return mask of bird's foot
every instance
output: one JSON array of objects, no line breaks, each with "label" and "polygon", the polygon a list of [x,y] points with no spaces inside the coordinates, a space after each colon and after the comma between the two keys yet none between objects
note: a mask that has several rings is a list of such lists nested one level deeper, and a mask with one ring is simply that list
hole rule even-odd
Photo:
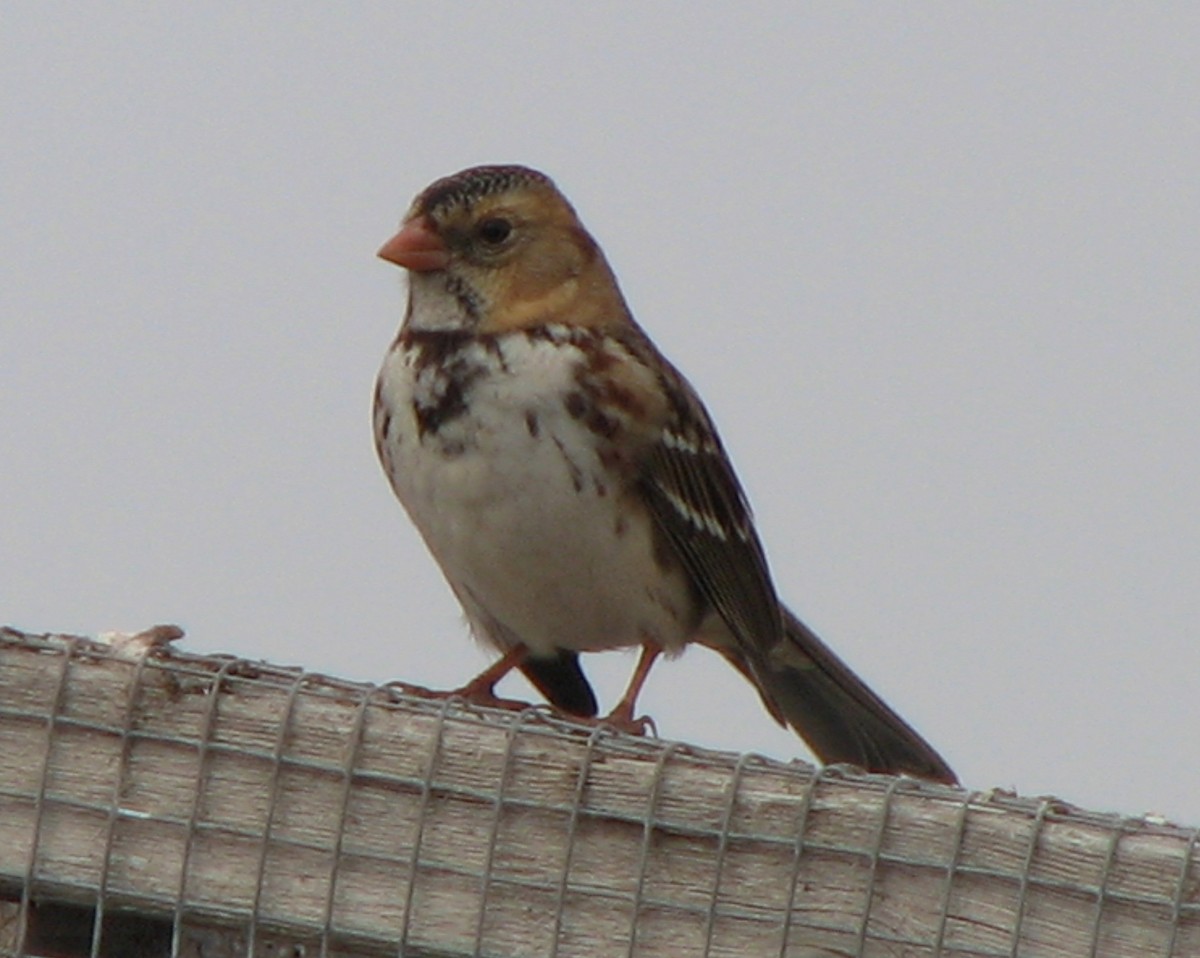
[{"label": "bird's foot", "polygon": [[639,736],[658,735],[656,725],[652,717],[646,715],[637,717],[633,715],[632,707],[620,704],[607,716],[594,720],[598,725],[615,730],[628,735]]},{"label": "bird's foot", "polygon": [[491,684],[471,682],[459,688],[450,690],[436,690],[399,681],[387,682],[387,687],[406,695],[433,700],[444,700],[457,699],[471,705],[515,711],[524,711],[535,707],[532,703],[497,696]]}]

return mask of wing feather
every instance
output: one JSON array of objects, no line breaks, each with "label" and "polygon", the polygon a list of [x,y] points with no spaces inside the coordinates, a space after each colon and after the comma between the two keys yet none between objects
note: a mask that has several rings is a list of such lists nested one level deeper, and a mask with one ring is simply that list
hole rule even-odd
[{"label": "wing feather", "polygon": [[674,401],[660,437],[646,455],[640,479],[644,496],[658,525],[675,550],[699,591],[726,623],[740,645],[753,654],[764,655],[783,638],[783,624],[780,606],[747,500],[705,408],[686,381],[667,366],[675,377],[666,392]]}]

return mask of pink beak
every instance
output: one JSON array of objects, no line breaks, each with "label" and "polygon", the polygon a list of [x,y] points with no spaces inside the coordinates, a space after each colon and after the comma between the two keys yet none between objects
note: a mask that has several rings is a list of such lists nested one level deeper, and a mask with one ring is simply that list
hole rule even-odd
[{"label": "pink beak", "polygon": [[450,254],[445,244],[423,215],[404,222],[400,231],[380,248],[377,255],[383,259],[414,272],[426,272],[446,269],[450,260]]}]

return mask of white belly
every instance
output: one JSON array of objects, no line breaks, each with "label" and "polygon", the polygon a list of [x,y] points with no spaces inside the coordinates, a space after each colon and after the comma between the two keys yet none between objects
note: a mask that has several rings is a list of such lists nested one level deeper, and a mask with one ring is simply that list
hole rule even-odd
[{"label": "white belly", "polygon": [[[679,568],[656,557],[651,520],[636,498],[603,469],[597,454],[596,435],[568,412],[562,398],[574,388],[575,347],[517,335],[501,339],[500,358],[472,381],[464,410],[421,435],[413,403],[434,387],[427,369],[417,375],[411,357],[392,350],[380,374],[380,408],[375,416],[380,455],[396,492],[461,601],[478,636],[502,648],[521,641],[536,655],[561,647],[584,651],[634,645],[649,639],[669,649],[680,647],[693,627],[694,604]],[[473,346],[478,361],[487,359],[482,347]]]}]

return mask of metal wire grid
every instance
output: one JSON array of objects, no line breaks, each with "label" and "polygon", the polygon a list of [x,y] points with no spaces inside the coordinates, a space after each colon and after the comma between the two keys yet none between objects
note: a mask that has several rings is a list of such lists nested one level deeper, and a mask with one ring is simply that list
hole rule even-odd
[{"label": "metal wire grid", "polygon": [[[44,659],[47,686],[17,702],[0,697],[0,729],[41,726],[46,743],[35,782],[0,779],[0,803],[31,806],[34,822],[19,880],[16,935],[3,954],[21,956],[41,900],[90,905],[89,957],[111,954],[109,918],[133,913],[170,928],[163,955],[438,955],[794,955],[798,954],[1010,956],[1044,954],[1180,956],[1200,953],[1200,869],[1195,858],[1198,831],[1078,811],[1055,801],[958,792],[938,786],[719,754],[565,725],[537,711],[498,714],[396,694],[388,689],[229,658],[178,655],[120,660],[109,650],[79,638],[0,633],[0,653],[36,650]],[[146,812],[129,793],[140,746],[195,752],[195,771],[184,808]],[[124,866],[122,824],[147,823],[185,843],[173,891],[132,888]],[[214,771],[228,756],[262,765],[268,779],[265,815],[257,827],[220,819],[212,808]],[[116,771],[92,796],[65,792],[52,772],[56,749],[75,731],[113,740]],[[435,723],[411,774],[364,763],[374,715],[395,710]],[[59,809],[96,818],[95,877],[76,880],[50,869],[43,824]],[[415,823],[388,848],[365,846],[355,820],[355,789],[373,786],[416,801]],[[369,929],[343,920],[354,872],[367,866],[401,885],[397,924]],[[213,896],[194,881],[208,863],[203,849],[214,839],[256,847],[251,896]],[[321,839],[298,839],[290,819],[298,812],[286,782],[295,772],[336,784],[312,800],[334,799]],[[283,696],[282,713],[236,744],[222,736],[223,713],[240,697]],[[116,721],[71,696],[74,672],[96,662],[116,667]],[[202,702],[197,727],[186,733],[146,723],[146,697],[151,693]],[[562,836],[560,864],[550,868],[521,843],[523,815],[556,821]],[[309,705],[336,701],[345,720],[324,732],[328,755],[317,759],[292,747],[299,736],[313,734]],[[480,759],[494,773],[471,785],[462,775],[462,745],[485,735],[504,736],[499,761]],[[283,914],[277,903],[290,882],[326,883],[320,918]],[[441,811],[449,802],[488,810],[480,833],[447,844]],[[747,848],[785,859],[777,887],[748,898]],[[538,757],[567,746],[569,786],[557,801],[539,790]],[[630,865],[622,881],[593,881],[598,833],[614,836],[599,844]],[[1091,919],[1052,942],[1056,908],[1090,903]],[[598,772],[622,758],[630,763],[625,793],[604,792]],[[991,820],[1020,824],[1025,847],[984,841]],[[971,888],[1002,889],[1003,914],[972,912]],[[1134,858],[1147,842],[1171,850],[1152,859],[1155,869],[1174,864],[1174,874],[1147,875]],[[1099,835],[1105,850],[1086,881],[1063,861],[1087,858]],[[922,839],[921,808],[948,815],[954,826]],[[808,908],[813,886],[837,883],[842,897]],[[716,798],[687,792],[700,780],[720,782]],[[834,798],[852,789],[860,815],[847,814]],[[289,851],[311,874],[280,873]],[[671,877],[691,857],[690,885],[680,888]],[[474,893],[448,897],[450,884]]]}]

